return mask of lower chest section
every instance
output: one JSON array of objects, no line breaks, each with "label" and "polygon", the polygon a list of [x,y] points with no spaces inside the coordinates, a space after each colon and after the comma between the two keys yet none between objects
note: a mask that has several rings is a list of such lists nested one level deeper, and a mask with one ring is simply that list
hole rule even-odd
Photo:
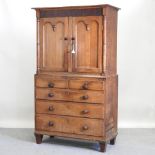
[{"label": "lower chest section", "polygon": [[90,78],[75,78],[65,77],[36,76],[35,79],[35,130],[39,132],[39,131],[58,135],[58,136],[63,134],[77,138],[79,137],[89,139],[95,139],[94,137],[98,137],[97,139],[104,137],[105,129],[105,124],[104,120],[105,114],[105,83],[104,79]]}]

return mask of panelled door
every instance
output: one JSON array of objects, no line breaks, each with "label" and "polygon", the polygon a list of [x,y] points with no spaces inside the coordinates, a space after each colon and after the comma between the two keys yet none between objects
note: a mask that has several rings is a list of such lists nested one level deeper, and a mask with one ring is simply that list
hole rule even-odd
[{"label": "panelled door", "polygon": [[68,28],[68,17],[55,17],[53,18],[41,18],[40,23],[40,44],[40,68],[41,70],[52,71],[67,71],[67,46]]},{"label": "panelled door", "polygon": [[40,21],[40,26],[39,31],[40,45],[39,66],[40,70],[46,71],[61,72],[65,72],[94,73],[98,73],[102,72],[102,16],[82,16],[80,17],[63,17],[41,18]]},{"label": "panelled door", "polygon": [[74,17],[72,18],[73,36],[72,36],[74,44],[73,59],[73,71],[78,72],[88,72],[95,73],[102,72],[102,17],[98,16],[83,16],[79,17]]}]

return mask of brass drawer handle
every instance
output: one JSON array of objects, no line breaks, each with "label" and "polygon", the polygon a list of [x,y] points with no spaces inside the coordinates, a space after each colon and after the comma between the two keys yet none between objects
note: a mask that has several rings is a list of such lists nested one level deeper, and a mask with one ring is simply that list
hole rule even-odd
[{"label": "brass drawer handle", "polygon": [[49,93],[48,96],[49,97],[54,97],[54,94],[53,93]]},{"label": "brass drawer handle", "polygon": [[85,82],[82,87],[82,89],[83,89],[87,90],[88,88],[88,82]]},{"label": "brass drawer handle", "polygon": [[89,112],[90,111],[86,109],[80,112],[83,114],[88,114]]},{"label": "brass drawer handle", "polygon": [[86,100],[89,98],[88,95],[85,95],[81,97],[81,99]]},{"label": "brass drawer handle", "polygon": [[53,88],[54,87],[54,83],[49,83],[48,86],[49,88]]},{"label": "brass drawer handle", "polygon": [[88,130],[89,129],[87,125],[84,125],[82,128],[82,130]]},{"label": "brass drawer handle", "polygon": [[51,127],[54,126],[54,122],[50,121],[49,121],[48,125]]},{"label": "brass drawer handle", "polygon": [[53,106],[49,106],[48,110],[50,111],[54,111],[54,107]]}]

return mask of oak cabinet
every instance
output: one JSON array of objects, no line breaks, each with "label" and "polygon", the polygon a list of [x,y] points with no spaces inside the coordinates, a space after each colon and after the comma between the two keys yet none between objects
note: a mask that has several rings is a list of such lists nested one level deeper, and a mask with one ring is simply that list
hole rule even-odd
[{"label": "oak cabinet", "polygon": [[99,142],[100,146],[100,151],[105,152],[107,143],[114,144],[117,133],[117,91],[118,87],[117,64],[116,58],[117,52],[117,14],[118,8],[110,5],[98,5],[96,6],[79,6],[69,7],[47,8],[35,8],[37,19],[37,70],[35,76],[35,131],[36,141],[39,145],[42,141],[43,135],[48,135],[52,137],[56,136],[70,138],[75,138]]}]

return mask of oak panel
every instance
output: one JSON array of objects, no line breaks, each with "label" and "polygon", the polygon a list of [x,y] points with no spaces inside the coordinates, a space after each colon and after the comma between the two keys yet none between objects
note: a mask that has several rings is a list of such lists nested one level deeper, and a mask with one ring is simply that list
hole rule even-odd
[{"label": "oak panel", "polygon": [[67,71],[67,40],[64,39],[68,37],[68,18],[66,17],[59,17],[55,18],[44,18],[40,19],[40,59],[41,57],[40,62],[41,70],[58,71]]},{"label": "oak panel", "polygon": [[75,61],[73,63],[73,71],[78,72],[89,72],[94,73],[92,72],[98,73],[102,72],[102,17],[100,16],[90,16],[88,17],[74,17],[72,18],[73,22],[73,38],[75,38],[75,52],[73,55]]}]

